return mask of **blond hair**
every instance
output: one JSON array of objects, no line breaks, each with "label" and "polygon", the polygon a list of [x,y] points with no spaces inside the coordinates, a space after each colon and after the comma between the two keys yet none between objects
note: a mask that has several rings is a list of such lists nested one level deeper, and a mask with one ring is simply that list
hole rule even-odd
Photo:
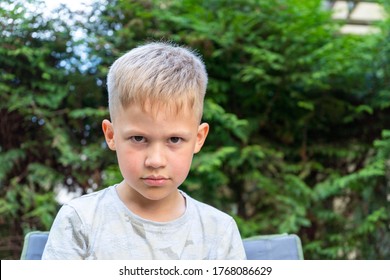
[{"label": "blond hair", "polygon": [[203,102],[207,85],[207,74],[204,64],[198,55],[186,48],[166,43],[151,43],[134,48],[116,60],[110,68],[107,78],[107,85],[109,97],[109,108],[111,119],[115,118],[116,113],[120,107],[125,108],[131,104],[139,104],[145,111],[147,105],[157,109],[162,106],[171,110],[175,110],[176,113],[183,109],[193,109],[200,122],[203,111]]}]

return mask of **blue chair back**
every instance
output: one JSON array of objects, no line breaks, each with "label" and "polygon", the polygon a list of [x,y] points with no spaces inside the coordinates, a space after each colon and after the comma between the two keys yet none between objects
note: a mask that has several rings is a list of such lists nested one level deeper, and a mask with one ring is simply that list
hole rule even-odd
[{"label": "blue chair back", "polygon": [[300,238],[294,234],[277,234],[275,235],[262,235],[249,238],[243,240],[243,242],[247,257],[248,260],[304,260],[302,246]]},{"label": "blue chair back", "polygon": [[34,232],[30,232],[25,236],[24,241],[21,257],[22,260],[41,260],[42,256],[48,237],[49,232],[39,231],[32,231]]},{"label": "blue chair back", "polygon": [[[292,234],[280,234],[278,235],[268,235],[251,237],[243,240],[243,244],[245,249],[246,255],[248,260],[299,260],[303,259],[302,245],[299,236]],[[23,260],[40,260],[42,256],[48,237],[49,232],[39,231],[34,231],[29,233],[25,236],[21,258]]]}]

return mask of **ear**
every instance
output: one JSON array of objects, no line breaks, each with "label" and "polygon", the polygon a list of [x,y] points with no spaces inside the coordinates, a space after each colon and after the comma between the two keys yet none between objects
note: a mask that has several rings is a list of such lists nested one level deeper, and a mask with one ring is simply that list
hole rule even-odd
[{"label": "ear", "polygon": [[109,120],[105,119],[102,123],[102,128],[105,138],[107,144],[110,149],[114,151],[115,150],[114,131],[113,125]]},{"label": "ear", "polygon": [[201,149],[205,141],[209,131],[209,124],[205,123],[201,123],[198,128],[197,139],[195,145],[194,153],[198,153]]}]

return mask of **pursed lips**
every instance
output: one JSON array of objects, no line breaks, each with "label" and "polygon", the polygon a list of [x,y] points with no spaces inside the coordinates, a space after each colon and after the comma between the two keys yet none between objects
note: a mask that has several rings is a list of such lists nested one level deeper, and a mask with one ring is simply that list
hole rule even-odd
[{"label": "pursed lips", "polygon": [[163,176],[146,176],[141,178],[146,185],[153,186],[161,186],[165,184],[165,183],[170,179]]}]

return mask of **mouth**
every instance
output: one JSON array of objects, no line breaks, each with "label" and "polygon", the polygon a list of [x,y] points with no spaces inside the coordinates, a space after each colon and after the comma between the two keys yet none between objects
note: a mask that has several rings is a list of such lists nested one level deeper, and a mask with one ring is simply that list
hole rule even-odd
[{"label": "mouth", "polygon": [[169,178],[161,176],[146,176],[148,177],[143,177],[141,178],[144,183],[149,186],[163,186],[169,179]]}]

